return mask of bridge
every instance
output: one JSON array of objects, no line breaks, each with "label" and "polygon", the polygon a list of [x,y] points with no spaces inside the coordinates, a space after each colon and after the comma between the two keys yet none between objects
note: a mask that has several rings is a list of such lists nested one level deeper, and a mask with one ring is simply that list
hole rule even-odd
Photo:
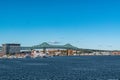
[{"label": "bridge", "polygon": [[[104,51],[102,52],[107,52],[109,50],[100,50],[90,49],[86,49],[78,48],[70,44],[60,45],[53,45],[46,43],[48,42],[43,42],[42,44],[29,47],[21,47],[21,50],[30,50],[39,49],[43,49],[43,52],[46,52],[46,49],[62,49],[71,50],[82,51],[93,52],[97,51],[100,52]],[[2,50],[2,47],[0,47],[0,50]]]}]

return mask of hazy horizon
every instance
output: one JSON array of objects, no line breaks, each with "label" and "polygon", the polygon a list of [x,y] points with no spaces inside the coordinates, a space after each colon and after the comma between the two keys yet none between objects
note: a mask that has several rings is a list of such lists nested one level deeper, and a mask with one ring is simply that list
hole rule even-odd
[{"label": "hazy horizon", "polygon": [[37,45],[43,42],[57,42],[60,44],[64,44],[69,43],[75,46],[80,48],[97,49],[120,50],[120,43],[119,45],[120,37],[119,39],[120,31],[120,2],[119,0],[67,0],[43,0],[45,1],[39,0],[1,0],[0,3],[0,45],[4,43],[21,43],[22,46],[28,46]]}]

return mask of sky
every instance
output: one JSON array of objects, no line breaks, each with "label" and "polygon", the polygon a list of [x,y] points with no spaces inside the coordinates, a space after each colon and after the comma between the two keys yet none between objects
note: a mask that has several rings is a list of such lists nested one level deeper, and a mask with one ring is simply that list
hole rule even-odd
[{"label": "sky", "polygon": [[80,47],[78,48],[97,49],[120,50],[120,36],[119,38],[120,32],[120,0],[0,0],[0,44],[7,43],[21,43],[22,46],[30,46],[37,45],[43,42],[58,42],[59,44],[63,44],[70,43],[75,46]]}]

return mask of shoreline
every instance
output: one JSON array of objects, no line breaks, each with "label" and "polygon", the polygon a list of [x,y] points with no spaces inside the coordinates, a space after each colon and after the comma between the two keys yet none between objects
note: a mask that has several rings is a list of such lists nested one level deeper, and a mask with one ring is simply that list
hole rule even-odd
[{"label": "shoreline", "polygon": [[75,55],[72,55],[68,56],[42,56],[34,57],[30,56],[22,57],[11,56],[7,57],[0,57],[0,59],[34,59],[41,58],[45,58],[58,57],[85,57],[86,56],[88,57],[91,56],[89,57],[94,56],[99,56],[97,57],[105,56],[109,56],[107,57],[112,56],[120,56],[120,55],[79,55],[73,56]]}]

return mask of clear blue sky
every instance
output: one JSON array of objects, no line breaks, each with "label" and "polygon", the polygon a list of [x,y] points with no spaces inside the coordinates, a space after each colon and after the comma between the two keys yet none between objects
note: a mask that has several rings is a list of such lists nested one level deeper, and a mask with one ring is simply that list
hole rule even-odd
[{"label": "clear blue sky", "polygon": [[101,49],[119,49],[120,51],[120,0],[0,0],[0,44],[5,43],[21,43],[23,47],[24,46],[30,46],[38,44],[45,41],[47,42],[52,41],[56,41],[60,42],[60,44],[70,43],[74,45],[75,46],[82,48]]}]

